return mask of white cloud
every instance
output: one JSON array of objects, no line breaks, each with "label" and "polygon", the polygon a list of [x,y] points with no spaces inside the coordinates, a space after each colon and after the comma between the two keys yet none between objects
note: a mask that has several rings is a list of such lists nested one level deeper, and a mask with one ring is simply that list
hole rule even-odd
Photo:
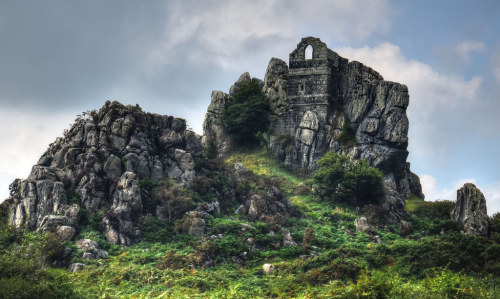
[{"label": "white cloud", "polygon": [[424,174],[420,176],[422,186],[422,190],[426,197],[425,198],[426,201],[446,200],[451,200],[455,201],[457,197],[457,190],[462,187],[466,183],[473,183],[481,190],[485,197],[487,205],[488,214],[491,215],[500,211],[500,181],[490,184],[484,185],[478,184],[474,178],[464,178],[452,183],[450,187],[439,188],[437,180],[432,176],[428,174]]},{"label": "white cloud", "polygon": [[410,104],[407,111],[411,126],[409,134],[410,139],[409,150],[412,156],[420,158],[417,162],[434,166],[443,163],[447,163],[447,158],[450,152],[456,149],[464,140],[457,132],[464,134],[469,130],[474,129],[465,122],[455,120],[475,110],[474,109],[483,80],[480,75],[467,80],[462,77],[442,74],[427,64],[405,57],[398,46],[386,42],[373,47],[352,48],[346,47],[334,49],[341,55],[351,60],[357,60],[379,72],[385,80],[399,82],[408,86],[410,97]]},{"label": "white cloud", "polygon": [[471,52],[484,50],[485,46],[485,44],[481,42],[472,40],[466,40],[455,46],[454,49],[455,52],[458,57],[459,58],[468,62],[470,61],[470,54]]},{"label": "white cloud", "polygon": [[358,60],[378,71],[386,80],[399,82],[407,85],[409,89],[411,104],[409,108],[409,114],[418,114],[419,117],[429,117],[441,111],[437,109],[448,109],[451,107],[460,105],[466,102],[472,102],[476,100],[478,92],[483,80],[479,75],[468,80],[457,76],[448,76],[440,73],[428,65],[408,58],[403,55],[399,47],[390,43],[383,43],[375,47],[352,48],[346,47],[336,49],[340,55],[344,56],[352,60]]},{"label": "white cloud", "polygon": [[62,113],[53,113],[49,116],[46,114],[34,111],[1,109],[0,112],[0,119],[2,119],[3,128],[0,132],[0,168],[0,202],[8,197],[8,186],[16,178],[25,178],[29,175],[31,168],[37,161],[49,144],[54,141],[56,137],[61,136],[64,129],[69,128],[69,124],[73,122],[75,116]]},{"label": "white cloud", "polygon": [[445,188],[439,188],[437,182],[436,178],[428,174],[424,174],[420,176],[422,186],[422,190],[425,195],[425,199],[428,201],[445,200],[456,200],[456,191],[460,188],[466,183],[476,183],[476,180],[473,178],[464,178],[452,183],[451,187]]},{"label": "white cloud", "polygon": [[500,212],[500,181],[493,183],[480,188],[485,196],[486,197],[488,212],[489,215]]},{"label": "white cloud", "polygon": [[257,57],[268,60],[269,52],[285,55],[292,49],[300,36],[312,34],[323,36],[333,36],[343,42],[362,41],[371,36],[387,30],[390,24],[388,15],[391,11],[386,0],[349,0],[331,1],[327,0],[307,1],[293,0],[289,1],[269,0],[243,1],[186,1],[171,2],[168,7],[163,42],[150,54],[150,62],[155,65],[168,63],[172,52],[184,43],[190,43],[194,46],[187,49],[186,56],[188,60],[199,62],[211,61],[227,70],[251,69]]},{"label": "white cloud", "polygon": [[482,42],[471,40],[467,40],[462,42],[456,46],[457,52],[461,54],[464,57],[473,51],[480,51],[484,49],[486,45]]}]

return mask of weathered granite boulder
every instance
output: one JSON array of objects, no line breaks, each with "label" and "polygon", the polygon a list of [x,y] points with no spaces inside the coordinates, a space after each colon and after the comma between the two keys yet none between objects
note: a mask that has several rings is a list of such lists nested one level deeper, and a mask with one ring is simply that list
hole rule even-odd
[{"label": "weathered granite boulder", "polygon": [[71,241],[73,238],[76,232],[76,231],[73,227],[69,226],[59,226],[56,232],[57,237],[62,241]]},{"label": "weathered granite boulder", "polygon": [[220,206],[218,201],[214,201],[216,202],[206,202],[199,204],[196,210],[197,211],[201,212],[205,212],[213,216],[220,216]]},{"label": "weathered granite boulder", "polygon": [[71,273],[75,273],[81,271],[86,265],[82,263],[74,263],[69,266],[68,271]]},{"label": "weathered granite boulder", "polygon": [[282,231],[283,237],[283,246],[287,247],[292,246],[297,246],[297,244],[293,239],[291,235],[289,230],[284,230]]},{"label": "weathered granite boulder", "polygon": [[108,257],[108,253],[100,248],[97,242],[89,239],[83,239],[75,242],[76,246],[83,251],[84,251],[82,258],[85,259],[104,259]]},{"label": "weathered granite boulder", "polygon": [[234,212],[237,214],[247,215],[248,220],[253,221],[262,221],[270,223],[280,223],[286,220],[286,217],[290,216],[301,217],[302,213],[298,212],[289,199],[281,196],[281,193],[271,192],[265,195],[263,194],[251,194],[248,200]]},{"label": "weathered granite boulder", "polygon": [[373,230],[372,229],[369,225],[367,221],[366,217],[362,217],[355,219],[354,223],[356,230],[356,232],[359,232],[372,233]]},{"label": "weathered granite boulder", "polygon": [[200,237],[204,235],[206,231],[206,223],[205,218],[208,214],[204,212],[194,211],[190,211],[184,214],[182,227],[184,232],[192,236]]},{"label": "weathered granite boulder", "polygon": [[242,74],[234,84],[230,87],[229,94],[231,96],[236,92],[238,91],[240,85],[248,82],[251,81],[250,73],[246,72]]},{"label": "weathered granite boulder", "polygon": [[276,58],[272,58],[270,61],[265,75],[263,92],[266,94],[270,101],[271,110],[277,114],[283,113],[286,107],[287,91],[288,69],[288,65],[283,60]]},{"label": "weathered granite boulder", "polygon": [[195,176],[194,159],[202,154],[201,137],[187,129],[185,120],[169,116],[147,113],[137,106],[123,105],[117,102],[107,102],[99,111],[87,112],[77,118],[69,130],[65,131],[64,136],[56,139],[33,167],[31,173],[26,180],[16,180],[11,186],[11,195],[10,224],[18,226],[26,224],[30,230],[61,232],[61,237],[69,239],[71,230],[66,227],[77,228],[80,222],[81,210],[85,209],[91,218],[98,219],[102,217],[102,231],[111,243],[125,245],[131,245],[142,236],[138,226],[139,219],[146,214],[156,215],[155,206],[147,203],[151,201],[151,193],[141,187],[141,181],[157,183],[168,178],[181,186],[188,185]]},{"label": "weathered granite boulder", "polygon": [[265,275],[271,275],[275,273],[276,269],[274,265],[273,264],[269,264],[267,263],[263,265],[263,271]]},{"label": "weathered granite boulder", "polygon": [[489,231],[489,223],[485,198],[481,191],[472,183],[466,183],[463,187],[457,190],[457,197],[456,206],[451,214],[451,218],[459,223],[465,233],[468,234],[483,236],[487,236]]}]

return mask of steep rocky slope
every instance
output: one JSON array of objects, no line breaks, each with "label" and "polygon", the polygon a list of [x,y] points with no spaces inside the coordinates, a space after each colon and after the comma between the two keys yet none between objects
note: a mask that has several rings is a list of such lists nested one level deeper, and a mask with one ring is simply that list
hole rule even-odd
[{"label": "steep rocky slope", "polygon": [[203,154],[199,136],[186,128],[185,120],[173,117],[143,112],[140,107],[126,106],[116,102],[108,102],[98,111],[93,111],[77,118],[72,127],[53,143],[33,167],[30,175],[24,180],[17,180],[10,186],[12,203],[10,224],[19,226],[25,224],[32,230],[55,230],[61,235],[68,239],[72,238],[78,226],[83,208],[91,217],[102,216],[102,229],[110,243],[129,245],[139,238],[141,233],[137,226],[139,218],[145,213],[155,213],[155,207],[151,210],[146,209],[147,202],[151,202],[151,195],[140,189],[141,181],[159,182],[165,179],[173,180],[181,184],[188,184],[195,176],[193,159]]},{"label": "steep rocky slope", "polygon": [[200,136],[186,129],[185,120],[169,116],[147,113],[135,106],[125,106],[117,102],[108,102],[98,111],[92,111],[78,117],[70,129],[52,144],[34,167],[26,180],[17,179],[10,186],[11,194],[6,203],[10,206],[10,224],[18,227],[26,224],[30,230],[54,232],[61,240],[71,240],[90,222],[94,223],[94,229],[99,229],[110,243],[129,246],[142,239],[141,223],[149,213],[177,232],[201,237],[211,230],[206,221],[223,213],[238,214],[250,221],[264,221],[279,226],[290,216],[302,216],[273,182],[256,176],[246,170],[238,163],[226,166],[219,162],[209,163],[203,156]]}]

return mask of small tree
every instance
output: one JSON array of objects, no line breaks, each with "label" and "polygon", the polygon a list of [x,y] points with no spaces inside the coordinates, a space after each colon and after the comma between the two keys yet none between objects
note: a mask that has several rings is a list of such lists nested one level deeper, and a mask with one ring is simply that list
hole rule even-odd
[{"label": "small tree", "polygon": [[377,169],[369,166],[365,160],[355,160],[348,156],[339,154],[334,152],[327,152],[318,162],[319,168],[314,175],[313,179],[316,186],[315,191],[320,196],[341,202],[350,202],[358,205],[372,203],[377,203],[383,194],[382,173]]},{"label": "small tree", "polygon": [[226,132],[237,145],[253,145],[258,144],[257,133],[267,131],[269,124],[270,105],[268,98],[264,95],[257,80],[253,79],[249,81],[238,85],[237,90],[233,93],[231,101],[225,106],[221,120]]}]

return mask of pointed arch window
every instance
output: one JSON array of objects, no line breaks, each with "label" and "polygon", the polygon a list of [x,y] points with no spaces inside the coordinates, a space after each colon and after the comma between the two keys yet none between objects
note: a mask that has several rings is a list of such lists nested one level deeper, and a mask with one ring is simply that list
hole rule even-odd
[{"label": "pointed arch window", "polygon": [[310,45],[308,45],[305,49],[305,59],[308,60],[313,59],[313,47]]}]

